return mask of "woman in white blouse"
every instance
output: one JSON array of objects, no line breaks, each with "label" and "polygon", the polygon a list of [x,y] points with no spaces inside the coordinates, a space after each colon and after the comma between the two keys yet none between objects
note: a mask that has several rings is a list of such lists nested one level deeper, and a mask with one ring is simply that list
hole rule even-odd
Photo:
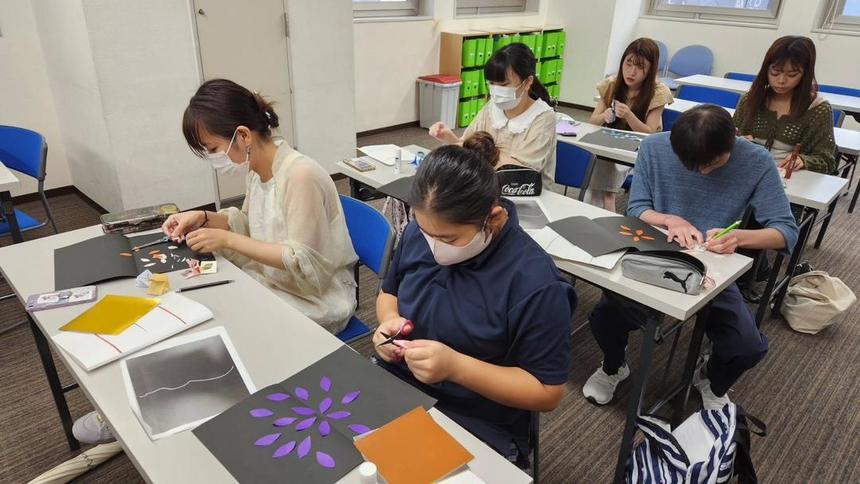
[{"label": "woman in white blouse", "polygon": [[209,161],[220,173],[248,169],[246,196],[241,210],[233,207],[218,212],[194,211],[172,215],[163,225],[164,233],[177,240],[185,240],[194,251],[219,252],[330,332],[337,333],[345,327],[356,306],[352,268],[357,259],[350,240],[338,194],[331,178],[315,161],[293,149],[285,141],[272,139],[271,129],[278,127],[278,117],[271,105],[260,96],[229,80],[217,79],[205,82],[191,99],[183,118],[183,133],[192,150]]}]

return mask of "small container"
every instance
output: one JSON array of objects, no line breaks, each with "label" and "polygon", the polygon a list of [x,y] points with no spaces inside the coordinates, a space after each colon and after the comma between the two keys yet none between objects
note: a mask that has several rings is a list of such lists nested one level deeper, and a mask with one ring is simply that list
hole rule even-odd
[{"label": "small container", "polygon": [[366,461],[359,465],[359,478],[361,484],[378,484],[378,474],[377,467],[374,463]]},{"label": "small container", "polygon": [[395,174],[401,174],[402,170],[402,151],[399,147],[395,152],[394,170]]},{"label": "small container", "polygon": [[413,163],[416,167],[416,168],[420,166],[421,163],[425,157],[425,153],[422,151],[418,151],[415,155],[415,157],[413,161]]}]

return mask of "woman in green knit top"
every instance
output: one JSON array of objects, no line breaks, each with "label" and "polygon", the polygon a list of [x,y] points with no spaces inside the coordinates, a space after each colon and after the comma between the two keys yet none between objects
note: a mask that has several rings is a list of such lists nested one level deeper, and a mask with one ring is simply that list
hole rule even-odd
[{"label": "woman in green knit top", "polygon": [[791,152],[796,144],[800,144],[800,154],[792,170],[807,169],[817,172],[830,174],[836,171],[835,147],[832,110],[830,104],[818,95],[814,72],[816,53],[815,46],[809,38],[801,36],[785,36],[776,40],[767,52],[759,72],[748,93],[741,98],[734,116],[738,134],[766,147],[772,154],[775,161],[780,169],[787,169]]}]

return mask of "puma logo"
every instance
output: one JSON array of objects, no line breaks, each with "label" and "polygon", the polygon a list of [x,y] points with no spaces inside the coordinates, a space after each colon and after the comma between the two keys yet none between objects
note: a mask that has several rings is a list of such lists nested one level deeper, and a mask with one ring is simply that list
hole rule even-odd
[{"label": "puma logo", "polygon": [[666,271],[668,272],[664,272],[663,277],[665,279],[669,279],[680,284],[682,287],[685,293],[687,293],[687,282],[694,273],[688,273],[688,275],[682,280],[673,273]]}]

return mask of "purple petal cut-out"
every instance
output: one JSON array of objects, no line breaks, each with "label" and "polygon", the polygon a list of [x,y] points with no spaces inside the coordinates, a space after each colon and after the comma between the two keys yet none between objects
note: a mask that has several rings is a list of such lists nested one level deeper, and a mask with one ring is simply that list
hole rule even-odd
[{"label": "purple petal cut-out", "polygon": [[295,393],[298,398],[302,400],[307,401],[309,397],[309,392],[305,389],[301,387],[296,387],[295,389]]},{"label": "purple petal cut-out", "polygon": [[291,441],[279,447],[272,456],[274,458],[281,458],[289,454],[296,446],[296,441]]},{"label": "purple petal cut-out", "polygon": [[320,385],[321,389],[326,392],[330,391],[331,385],[331,381],[327,376],[326,378],[325,376],[321,378]]},{"label": "purple petal cut-out", "polygon": [[348,417],[352,414],[351,413],[347,411],[338,411],[327,415],[327,417],[332,418],[330,419],[338,420],[343,419]]},{"label": "purple petal cut-out", "polygon": [[332,401],[332,399],[327,397],[320,403],[319,407],[319,411],[321,414],[325,414],[331,407]]},{"label": "purple petal cut-out", "polygon": [[311,417],[309,418],[304,420],[298,423],[295,428],[297,431],[301,431],[306,429],[313,425],[316,421],[316,417]]},{"label": "purple petal cut-out", "polygon": [[347,394],[342,398],[341,403],[344,404],[348,404],[352,402],[357,399],[360,394],[360,391],[356,390]]},{"label": "purple petal cut-out", "polygon": [[319,432],[322,437],[325,437],[329,435],[330,431],[331,430],[330,425],[327,421],[323,420],[320,424],[318,428]]},{"label": "purple petal cut-out", "polygon": [[319,465],[326,468],[334,468],[336,464],[333,458],[329,455],[322,452],[316,451],[316,459]]},{"label": "purple petal cut-out", "polygon": [[306,416],[312,415],[316,412],[313,409],[305,407],[293,407],[292,409],[295,414]]},{"label": "purple petal cut-out", "polygon": [[289,395],[284,393],[275,393],[268,395],[266,398],[271,401],[281,401],[289,399]]},{"label": "purple petal cut-out", "polygon": [[352,424],[348,426],[348,428],[358,435],[360,435],[366,433],[370,431],[370,428],[366,426],[358,424]]},{"label": "purple petal cut-out", "polygon": [[273,415],[273,411],[263,408],[257,408],[250,411],[250,415],[256,418],[260,418],[267,417]]},{"label": "purple petal cut-out", "polygon": [[306,457],[310,450],[311,446],[311,438],[312,437],[308,436],[299,444],[297,454],[300,459]]},{"label": "purple petal cut-out", "polygon": [[281,433],[273,433],[260,438],[255,442],[255,446],[259,446],[261,447],[268,446],[275,442],[281,435]]},{"label": "purple petal cut-out", "polygon": [[291,424],[296,421],[296,417],[283,417],[278,419],[273,422],[273,426],[278,427],[282,427],[287,426]]}]

